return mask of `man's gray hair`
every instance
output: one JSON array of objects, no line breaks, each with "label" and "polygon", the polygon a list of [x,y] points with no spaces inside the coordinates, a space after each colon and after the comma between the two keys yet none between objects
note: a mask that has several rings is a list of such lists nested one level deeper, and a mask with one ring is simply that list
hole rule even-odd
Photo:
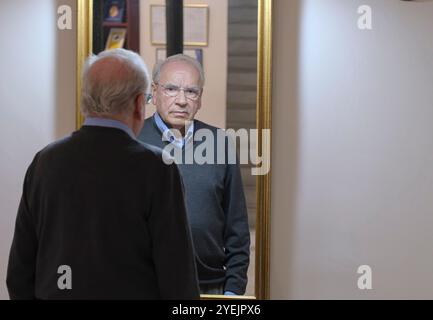
[{"label": "man's gray hair", "polygon": [[170,57],[164,60],[160,61],[157,62],[153,70],[153,82],[155,83],[159,83],[161,71],[165,65],[171,62],[185,62],[196,68],[199,74],[199,84],[200,88],[203,88],[205,83],[205,77],[203,68],[201,64],[195,59],[189,56],[182,54],[179,54],[171,56]]},{"label": "man's gray hair", "polygon": [[[82,77],[81,111],[85,117],[91,114],[102,115],[122,115],[127,114],[132,111],[135,99],[139,93],[148,94],[150,89],[150,79],[148,70],[146,65],[142,59],[138,54],[128,50],[122,49],[114,49],[112,50],[104,51],[97,55],[93,55],[88,58],[85,64]],[[108,71],[109,77],[100,76],[95,72],[91,72],[93,66],[98,62],[106,59],[112,59],[121,62],[121,68],[118,67]]]}]

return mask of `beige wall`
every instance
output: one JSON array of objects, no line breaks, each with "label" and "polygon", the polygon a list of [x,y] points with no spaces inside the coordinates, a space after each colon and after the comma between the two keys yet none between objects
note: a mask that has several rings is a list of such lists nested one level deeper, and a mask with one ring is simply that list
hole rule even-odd
[{"label": "beige wall", "polygon": [[[272,299],[361,298],[433,298],[433,196],[433,77],[433,36],[433,2],[408,2],[389,0],[368,0],[373,10],[373,31],[360,31],[357,27],[357,8],[367,1],[327,0],[275,0],[273,144],[272,181],[271,294]],[[364,292],[357,289],[357,267],[365,263],[373,268],[373,291]]]},{"label": "beige wall", "polygon": [[0,38],[6,39],[7,47],[2,47],[0,54],[1,71],[0,78],[0,192],[0,299],[8,299],[5,281],[9,251],[13,234],[15,219],[22,188],[22,184],[26,169],[37,151],[56,139],[68,134],[75,129],[75,31],[57,31],[56,24],[57,6],[69,3],[75,13],[75,0],[15,0],[13,1],[0,1]]},{"label": "beige wall", "polygon": [[[186,0],[183,4],[207,4],[209,7],[209,46],[203,48],[204,69],[206,78],[206,83],[204,93],[202,100],[202,108],[198,113],[196,118],[203,121],[218,127],[226,128],[227,64],[227,39],[228,17],[228,0]],[[156,48],[163,47],[159,45],[151,46],[150,35],[150,4],[164,4],[165,0],[140,0],[140,16],[141,24],[140,28],[141,44],[141,54],[148,65],[151,70],[156,61]],[[147,115],[151,115],[155,110],[153,105],[148,106]]]}]

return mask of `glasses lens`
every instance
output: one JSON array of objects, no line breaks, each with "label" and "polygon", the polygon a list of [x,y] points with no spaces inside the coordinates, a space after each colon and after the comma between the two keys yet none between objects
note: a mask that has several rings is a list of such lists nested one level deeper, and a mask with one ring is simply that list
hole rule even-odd
[{"label": "glasses lens", "polygon": [[177,86],[171,85],[161,85],[163,89],[164,94],[171,97],[176,97],[179,95],[180,91],[184,91],[185,97],[191,100],[197,100],[200,95],[200,90],[196,88],[182,88]]},{"label": "glasses lens", "polygon": [[199,94],[198,90],[194,89],[185,89],[185,93],[186,97],[190,99],[195,100],[198,98]]},{"label": "glasses lens", "polygon": [[180,90],[180,88],[175,86],[167,85],[169,86],[164,86],[164,93],[169,96],[172,97],[174,97],[178,95]]}]

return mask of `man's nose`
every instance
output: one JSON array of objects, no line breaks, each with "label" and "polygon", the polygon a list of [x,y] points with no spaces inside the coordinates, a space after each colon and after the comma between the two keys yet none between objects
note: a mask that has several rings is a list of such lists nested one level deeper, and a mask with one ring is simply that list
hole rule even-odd
[{"label": "man's nose", "polygon": [[185,105],[187,104],[187,100],[186,95],[184,90],[180,90],[177,98],[177,103],[180,105]]}]

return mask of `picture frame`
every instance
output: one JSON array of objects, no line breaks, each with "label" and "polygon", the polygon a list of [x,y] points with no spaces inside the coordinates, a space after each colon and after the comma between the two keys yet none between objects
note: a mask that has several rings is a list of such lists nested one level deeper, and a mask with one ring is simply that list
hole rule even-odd
[{"label": "picture frame", "polygon": [[[194,4],[192,5],[184,5],[184,45],[189,46],[204,47],[208,46],[209,24],[209,5]],[[150,5],[150,19],[151,41],[152,45],[166,45],[166,22],[165,5]]]},{"label": "picture frame", "polygon": [[[203,66],[203,49],[201,48],[185,48],[184,50],[184,54],[189,56],[195,59]],[[161,61],[166,59],[167,55],[166,48],[157,48],[156,51],[156,62]]]},{"label": "picture frame", "polygon": [[126,0],[105,0],[104,5],[104,21],[107,22],[115,22],[119,23],[123,22],[125,14],[126,8]]},{"label": "picture frame", "polygon": [[105,49],[108,50],[119,48],[123,48],[124,46],[127,32],[127,28],[111,28],[108,36]]}]

